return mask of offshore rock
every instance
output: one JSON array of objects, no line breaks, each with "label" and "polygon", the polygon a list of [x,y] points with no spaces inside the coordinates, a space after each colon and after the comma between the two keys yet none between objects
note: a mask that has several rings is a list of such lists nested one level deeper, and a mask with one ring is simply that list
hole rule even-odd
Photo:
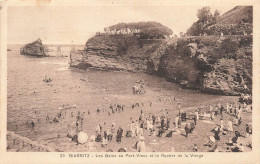
[{"label": "offshore rock", "polygon": [[20,49],[20,53],[21,55],[25,55],[39,57],[45,57],[46,55],[44,47],[42,43],[41,39],[39,39],[31,43],[27,44],[23,47]]}]

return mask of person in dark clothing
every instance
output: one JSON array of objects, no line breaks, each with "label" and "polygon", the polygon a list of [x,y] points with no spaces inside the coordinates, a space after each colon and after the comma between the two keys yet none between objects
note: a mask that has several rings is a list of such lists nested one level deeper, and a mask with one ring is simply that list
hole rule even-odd
[{"label": "person in dark clothing", "polygon": [[195,145],[194,143],[193,152],[197,152],[198,150],[196,143]]},{"label": "person in dark clothing", "polygon": [[249,137],[250,133],[250,129],[248,124],[246,124],[246,137]]},{"label": "person in dark clothing", "polygon": [[220,140],[220,136],[219,135],[220,131],[219,127],[217,131],[214,131],[214,137],[216,140]]},{"label": "person in dark clothing", "polygon": [[238,122],[238,126],[242,123],[242,119],[243,118],[239,117]]},{"label": "person in dark clothing", "polygon": [[186,112],[183,112],[183,118],[185,122],[187,118],[186,117]]},{"label": "person in dark clothing", "polygon": [[235,137],[232,138],[232,142],[235,143],[237,143],[238,138],[240,137],[240,133],[237,131],[235,131]]},{"label": "person in dark clothing", "polygon": [[126,152],[126,148],[121,148],[117,151],[120,152]]},{"label": "person in dark clothing", "polygon": [[97,142],[101,142],[102,138],[101,134],[99,133],[98,133],[96,138],[95,141]]},{"label": "person in dark clothing", "polygon": [[144,128],[144,122],[142,118],[139,122],[140,124],[140,128]]},{"label": "person in dark clothing", "polygon": [[237,131],[235,131],[235,135],[236,137],[240,137],[242,135]]},{"label": "person in dark clothing", "polygon": [[116,139],[117,143],[121,142],[122,134],[123,134],[123,130],[120,126],[117,132],[117,136]]},{"label": "person in dark clothing", "polygon": [[72,138],[72,141],[77,143],[78,146],[78,135],[74,135]]},{"label": "person in dark clothing", "polygon": [[239,148],[237,147],[236,147],[232,149],[232,152],[239,152]]},{"label": "person in dark clothing", "polygon": [[107,135],[108,141],[112,141],[112,136],[113,138],[112,134],[108,134],[110,135]]},{"label": "person in dark clothing", "polygon": [[192,133],[195,128],[195,127],[194,123],[191,123],[190,126],[190,133]]},{"label": "person in dark clothing", "polygon": [[158,137],[162,137],[162,135],[164,132],[163,128],[160,128],[158,132],[157,138]]},{"label": "person in dark clothing", "polygon": [[172,132],[172,130],[165,136],[168,137],[172,137],[173,130]]},{"label": "person in dark clothing", "polygon": [[104,130],[104,137],[106,140],[107,136],[107,132],[108,131]]},{"label": "person in dark clothing", "polygon": [[100,131],[102,131],[102,127],[99,123]]},{"label": "person in dark clothing", "polygon": [[197,115],[193,116],[193,119],[195,126],[197,121],[197,116],[195,116]]},{"label": "person in dark clothing", "polygon": [[220,114],[222,115],[224,109],[223,105],[221,105],[220,110]]},{"label": "person in dark clothing", "polygon": [[188,124],[186,124],[185,129],[186,135],[185,136],[187,139],[188,135],[188,134],[190,130],[188,126]]},{"label": "person in dark clothing", "polygon": [[153,114],[152,116],[152,123],[154,126],[156,119],[156,118]]},{"label": "person in dark clothing", "polygon": [[30,125],[33,129],[35,126],[35,124],[33,120]]},{"label": "person in dark clothing", "polygon": [[184,119],[183,112],[180,113],[181,119],[181,121],[184,122]]},{"label": "person in dark clothing", "polygon": [[164,118],[165,117],[161,118],[161,128],[165,127],[164,126]]}]

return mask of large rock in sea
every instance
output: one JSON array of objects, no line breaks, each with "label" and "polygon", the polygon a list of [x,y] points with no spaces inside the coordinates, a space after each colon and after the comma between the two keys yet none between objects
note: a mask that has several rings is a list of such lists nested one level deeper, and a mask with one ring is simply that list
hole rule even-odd
[{"label": "large rock in sea", "polygon": [[31,43],[27,44],[23,47],[20,50],[20,54],[23,55],[34,56],[38,57],[42,57],[46,56],[46,55],[43,44],[42,43],[41,39],[39,39]]}]

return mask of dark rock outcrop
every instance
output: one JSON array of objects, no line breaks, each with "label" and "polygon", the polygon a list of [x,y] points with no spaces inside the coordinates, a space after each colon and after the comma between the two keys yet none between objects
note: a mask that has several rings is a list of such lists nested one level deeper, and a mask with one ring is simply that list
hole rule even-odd
[{"label": "dark rock outcrop", "polygon": [[[170,47],[162,58],[159,68],[159,73],[166,78],[179,83],[185,88],[198,89],[204,92],[216,94],[231,95],[240,95],[241,93],[245,93],[244,86],[248,87],[251,93],[252,87],[252,47],[251,36],[241,36],[239,37],[229,36],[225,38],[211,37],[199,37],[194,39],[184,39],[179,41],[177,46]],[[247,40],[247,44],[241,44],[246,40]]]},{"label": "dark rock outcrop", "polygon": [[[83,69],[88,69],[92,68],[104,70],[114,70],[118,71],[120,70],[124,71],[139,72],[146,72],[147,68],[147,64],[148,58],[159,64],[160,57],[156,57],[158,48],[162,44],[163,40],[138,40],[138,38],[134,36],[114,35],[103,35],[99,36],[96,36],[88,40],[85,46],[85,51],[71,51],[71,59],[70,66]],[[154,52],[154,58],[150,58],[151,57]]]},{"label": "dark rock outcrop", "polygon": [[20,49],[20,53],[21,55],[25,55],[39,57],[45,57],[46,55],[44,47],[42,43],[41,39],[39,39],[31,43],[27,44],[23,47]]}]

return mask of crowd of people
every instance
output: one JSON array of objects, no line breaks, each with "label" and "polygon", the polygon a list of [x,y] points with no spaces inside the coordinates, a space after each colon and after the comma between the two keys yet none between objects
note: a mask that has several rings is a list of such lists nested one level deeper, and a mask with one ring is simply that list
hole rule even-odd
[{"label": "crowd of people", "polygon": [[[75,105],[69,108],[65,108],[64,106],[60,107],[60,111],[51,120],[49,115],[46,115],[46,121],[50,123],[58,123],[66,117],[70,117],[75,118],[75,125],[68,125],[68,130],[67,137],[73,141],[78,142],[78,133],[84,130],[83,126],[87,115],[95,114],[96,116],[107,113],[108,116],[128,110],[135,110],[136,112],[140,112],[139,117],[135,118],[130,117],[130,120],[127,127],[123,127],[120,123],[113,121],[111,125],[108,125],[104,122],[97,125],[95,129],[95,135],[90,138],[96,143],[100,143],[101,147],[105,148],[111,142],[115,141],[119,144],[128,138],[136,138],[136,143],[132,146],[137,151],[142,152],[146,151],[145,137],[144,132],[147,134],[146,138],[151,136],[160,138],[165,137],[171,138],[174,134],[181,135],[188,139],[190,135],[194,132],[198,125],[198,122],[206,120],[217,123],[217,126],[211,130],[212,135],[208,137],[208,142],[204,143],[203,147],[208,147],[209,151],[231,151],[235,152],[240,151],[240,152],[244,151],[244,147],[252,148],[252,142],[243,143],[243,138],[249,138],[252,134],[252,128],[247,123],[244,131],[235,131],[233,126],[240,126],[243,121],[243,112],[252,112],[252,106],[245,103],[244,104],[231,102],[224,104],[219,103],[213,104],[201,105],[192,112],[181,107],[181,104],[177,102],[175,97],[172,102],[176,102],[175,113],[177,113],[174,118],[168,113],[170,113],[169,109],[163,109],[158,113],[152,113],[143,110],[153,106],[152,100],[147,103],[141,103],[137,102],[127,107],[123,104],[111,104],[103,108],[98,107],[94,113],[91,113],[90,110],[82,112],[76,110],[77,106]],[[34,128],[38,121],[27,121],[27,126]],[[194,148],[190,151],[200,151],[198,147],[198,143],[194,143]],[[219,144],[224,142],[226,143],[226,149],[223,150],[223,143],[219,150]],[[226,137],[221,136],[232,136],[233,133],[233,137],[229,137],[226,141]],[[159,97],[156,101],[160,102],[162,101]],[[60,137],[59,132],[56,136]],[[121,151],[126,151],[126,149],[122,149]]]}]

